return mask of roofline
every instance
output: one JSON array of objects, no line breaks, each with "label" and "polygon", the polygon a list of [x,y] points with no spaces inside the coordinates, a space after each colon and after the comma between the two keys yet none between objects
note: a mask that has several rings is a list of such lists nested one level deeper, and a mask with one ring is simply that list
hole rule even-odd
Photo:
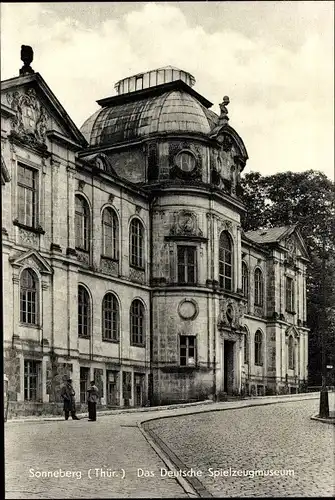
[{"label": "roofline", "polygon": [[164,140],[168,136],[169,139],[180,139],[181,137],[184,139],[196,139],[207,144],[213,140],[209,139],[207,134],[200,132],[191,132],[187,131],[179,132],[174,132],[166,131],[164,132],[154,132],[145,136],[127,140],[111,144],[105,144],[91,145],[82,150],[80,153],[81,156],[101,152],[111,151],[115,149],[126,149],[130,147],[134,147],[142,145],[155,139],[160,140]]},{"label": "roofline", "polygon": [[122,189],[127,190],[134,195],[138,195],[143,199],[147,201],[148,199],[148,194],[143,188],[143,186],[139,186],[129,181],[114,174],[105,171],[90,165],[85,159],[81,157],[77,157],[75,162],[76,166],[76,170],[79,174],[83,172],[89,174],[94,177],[100,177],[116,186],[118,186]]},{"label": "roofline", "polygon": [[38,71],[34,73],[27,75],[20,76],[5,80],[1,82],[1,91],[7,90],[14,86],[24,85],[28,83],[36,82],[41,88],[52,103],[60,118],[65,121],[73,135],[75,136],[78,141],[82,146],[86,146],[88,144],[85,138],[79,129],[75,124],[68,114],[65,109],[45,81]]},{"label": "roofline", "polygon": [[101,99],[96,101],[101,107],[105,107],[124,104],[133,101],[139,100],[146,97],[151,96],[160,95],[166,92],[173,90],[182,90],[186,92],[197,99],[205,108],[210,108],[213,104],[203,96],[194,90],[182,80],[174,80],[174,81],[136,91],[114,96]]}]

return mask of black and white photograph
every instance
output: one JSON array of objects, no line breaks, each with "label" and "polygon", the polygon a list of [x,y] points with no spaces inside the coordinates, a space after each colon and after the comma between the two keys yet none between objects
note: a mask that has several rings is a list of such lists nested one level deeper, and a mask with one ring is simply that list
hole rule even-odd
[{"label": "black and white photograph", "polygon": [[1,169],[4,462],[4,499],[212,498],[333,497],[335,493],[335,219],[334,156],[334,1],[275,1],[1,2]]}]

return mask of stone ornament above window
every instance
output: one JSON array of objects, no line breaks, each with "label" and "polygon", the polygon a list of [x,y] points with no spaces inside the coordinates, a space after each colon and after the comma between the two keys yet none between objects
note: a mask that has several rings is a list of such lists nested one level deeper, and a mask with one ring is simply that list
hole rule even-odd
[{"label": "stone ornament above window", "polygon": [[228,298],[224,298],[220,300],[220,309],[218,321],[218,328],[230,328],[237,329],[241,328],[243,323],[244,317],[244,313],[245,307],[243,303],[238,303],[234,300]]},{"label": "stone ornament above window", "polygon": [[296,249],[295,239],[293,237],[289,237],[286,241],[286,247],[288,251],[288,259],[292,260],[293,259],[295,255]]},{"label": "stone ornament above window", "polygon": [[170,232],[170,236],[174,236],[178,235],[183,236],[193,236],[202,237],[203,235],[201,229],[199,228],[196,214],[192,211],[182,210],[182,211],[174,213],[174,222],[171,228]]},{"label": "stone ornament above window", "polygon": [[225,230],[230,232],[231,236],[234,237],[234,234],[233,234],[235,227],[235,225],[233,225],[232,221],[219,219],[218,222],[218,232],[220,236],[221,232]]},{"label": "stone ornament above window", "polygon": [[45,109],[38,100],[34,89],[29,89],[24,93],[20,93],[17,91],[7,94],[7,100],[11,108],[16,112],[16,116],[12,120],[12,131],[22,139],[33,145],[45,145],[48,117],[47,113]]},{"label": "stone ornament above window", "polygon": [[199,311],[198,306],[196,301],[191,299],[183,299],[179,304],[178,309],[178,313],[180,317],[184,320],[194,320],[197,316]]}]

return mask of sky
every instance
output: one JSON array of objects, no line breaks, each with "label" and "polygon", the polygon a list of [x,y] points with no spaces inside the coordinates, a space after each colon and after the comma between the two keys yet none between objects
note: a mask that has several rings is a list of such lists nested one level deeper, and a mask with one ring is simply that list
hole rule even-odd
[{"label": "sky", "polygon": [[334,3],[330,1],[259,1],[235,2],[127,2],[1,3],[1,80],[18,76],[21,65],[20,48],[22,44],[31,45],[34,51],[33,69],[40,73],[78,127],[99,108],[95,100],[115,95],[114,85],[119,79],[147,70],[170,65],[189,71],[197,79],[194,89],[213,103],[212,110],[219,113],[219,104],[225,94],[229,96],[229,123],[243,139],[249,156],[245,172],[260,171],[264,176],[289,170],[299,172],[311,169],[324,172],[330,179],[334,179]]}]

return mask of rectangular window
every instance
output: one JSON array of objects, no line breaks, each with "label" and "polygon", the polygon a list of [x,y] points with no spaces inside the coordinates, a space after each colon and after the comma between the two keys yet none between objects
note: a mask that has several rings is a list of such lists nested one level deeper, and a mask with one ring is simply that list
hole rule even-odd
[{"label": "rectangular window", "polygon": [[196,284],[196,247],[192,246],[178,246],[177,249],[178,275],[178,283],[189,284]]},{"label": "rectangular window", "polygon": [[189,336],[181,335],[180,338],[180,366],[189,366],[191,367],[196,365],[196,336]]},{"label": "rectangular window", "polygon": [[129,403],[132,397],[132,373],[130,372],[123,372],[122,375],[122,388],[124,403],[125,406],[129,406],[130,403]]},{"label": "rectangular window", "polygon": [[135,89],[136,91],[144,89],[143,88],[143,76],[141,76],[136,78],[136,87]]},{"label": "rectangular window", "polygon": [[116,406],[119,404],[118,395],[118,372],[114,371],[107,371],[107,404],[109,405]]},{"label": "rectangular window", "polygon": [[35,170],[20,164],[18,166],[18,179],[17,183],[18,191],[18,198],[17,202],[18,210],[18,221],[22,224],[29,227],[37,227],[38,199],[38,191],[37,186],[38,172]]},{"label": "rectangular window", "polygon": [[86,367],[80,367],[80,402],[82,403],[86,403],[87,401],[87,391],[89,384],[90,369]]},{"label": "rectangular window", "polygon": [[293,278],[286,277],[286,310],[292,312],[294,311],[294,282]]},{"label": "rectangular window", "polygon": [[41,362],[37,361],[32,361],[24,360],[24,399],[27,401],[39,401],[41,398],[40,392],[41,370]]}]

